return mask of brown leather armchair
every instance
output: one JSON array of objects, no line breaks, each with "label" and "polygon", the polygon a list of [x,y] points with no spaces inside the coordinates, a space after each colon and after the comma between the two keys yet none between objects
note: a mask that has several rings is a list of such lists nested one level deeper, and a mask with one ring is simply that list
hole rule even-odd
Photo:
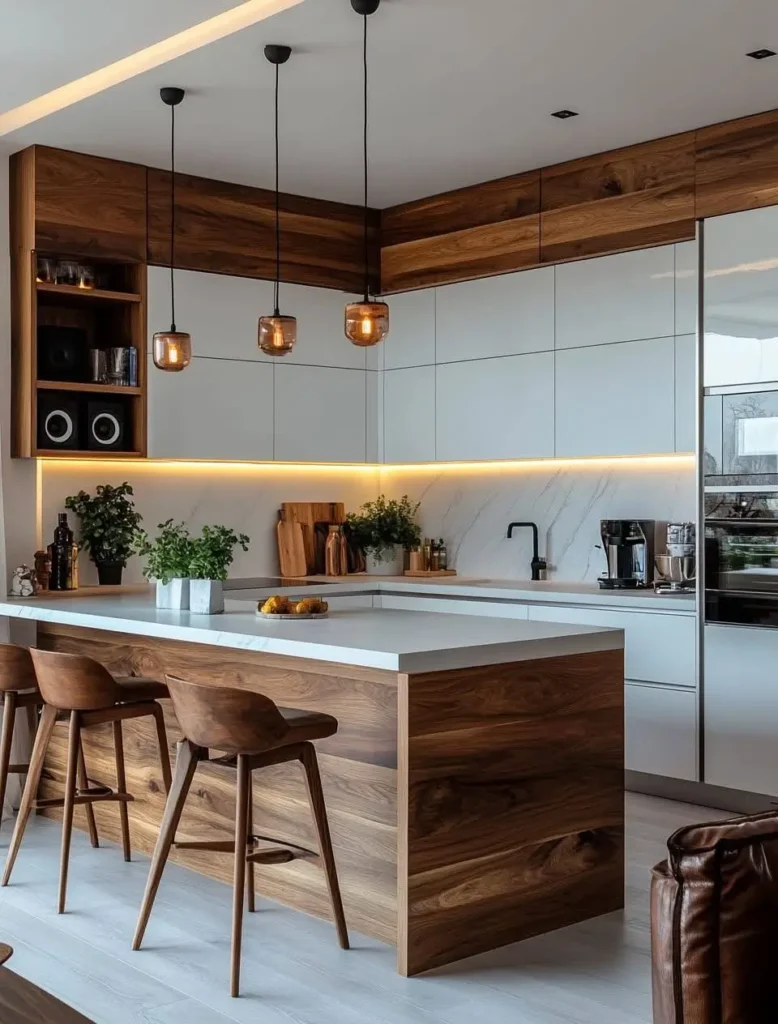
[{"label": "brown leather armchair", "polygon": [[774,1024],[778,1017],[775,995],[778,976],[778,814],[774,812],[716,823],[691,826],[677,831],[668,842],[668,860],[654,867],[651,890],[651,917],[654,1024]]}]

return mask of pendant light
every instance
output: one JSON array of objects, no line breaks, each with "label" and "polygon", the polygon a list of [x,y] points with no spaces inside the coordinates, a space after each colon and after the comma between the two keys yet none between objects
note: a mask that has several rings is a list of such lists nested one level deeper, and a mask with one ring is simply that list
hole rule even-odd
[{"label": "pendant light", "polygon": [[351,0],[351,4],[356,13],[363,17],[364,120],[363,127],[364,185],[364,262],[365,284],[363,301],[347,304],[345,314],[345,335],[355,345],[361,347],[371,347],[381,342],[387,337],[389,330],[389,307],[384,301],[371,301],[370,294],[368,178],[368,70],[367,47],[367,18],[379,8],[380,0]]},{"label": "pendant light", "polygon": [[183,100],[185,93],[183,89],[175,87],[162,87],[160,91],[160,96],[164,104],[170,107],[171,113],[171,175],[170,198],[170,273],[171,325],[169,331],[156,332],[153,337],[153,357],[155,366],[163,371],[178,372],[190,364],[192,352],[191,345],[191,336],[185,332],[178,331],[175,322],[175,284],[174,277],[175,253],[175,109]]},{"label": "pendant light", "polygon": [[264,49],[265,58],[275,66],[275,234],[276,268],[274,291],[274,311],[272,316],[262,316],[259,321],[258,336],[259,349],[268,356],[283,356],[292,351],[297,337],[297,320],[294,316],[281,315],[279,305],[281,266],[280,198],[279,185],[279,74],[280,66],[288,61],[292,52],[290,47],[282,45],[267,45]]}]

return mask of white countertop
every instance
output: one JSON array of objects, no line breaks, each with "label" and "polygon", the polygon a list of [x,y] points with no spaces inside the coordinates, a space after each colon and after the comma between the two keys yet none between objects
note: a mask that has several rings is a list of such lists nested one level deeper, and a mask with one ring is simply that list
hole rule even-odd
[{"label": "white countertop", "polygon": [[[373,576],[361,574],[347,577],[307,577],[308,581],[332,584],[322,588],[321,594],[397,593],[420,594],[477,599],[596,606],[621,610],[671,611],[694,615],[696,603],[694,594],[655,593],[651,590],[604,590],[596,583],[486,579],[455,576],[429,579],[407,577]],[[312,588],[260,588],[253,586],[251,579],[229,581],[230,585],[251,590],[257,597],[270,596],[275,593],[290,594],[308,591],[314,592]]]},{"label": "white countertop", "polygon": [[250,602],[227,600],[225,614],[208,616],[157,609],[151,597],[130,595],[105,597],[42,598],[0,601],[0,616],[4,616],[269,653],[399,672],[423,672],[453,669],[623,648],[624,631],[597,627],[468,616],[373,609],[333,611],[328,619],[296,621],[258,619]]}]

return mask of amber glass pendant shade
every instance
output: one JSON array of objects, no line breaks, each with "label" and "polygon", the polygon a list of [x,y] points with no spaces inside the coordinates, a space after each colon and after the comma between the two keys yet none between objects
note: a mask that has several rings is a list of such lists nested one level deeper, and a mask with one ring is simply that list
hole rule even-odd
[{"label": "amber glass pendant shade", "polygon": [[259,319],[258,341],[259,347],[263,353],[269,356],[283,356],[292,351],[297,339],[297,321],[295,317],[279,315],[263,316]]},{"label": "amber glass pendant shade", "polygon": [[370,347],[378,344],[386,338],[389,332],[389,306],[384,302],[365,301],[347,304],[345,314],[345,335],[356,347]]},{"label": "amber glass pendant shade", "polygon": [[155,333],[153,337],[153,359],[156,367],[164,371],[177,372],[183,370],[190,364],[192,356],[192,346],[191,337],[187,332],[169,331]]}]

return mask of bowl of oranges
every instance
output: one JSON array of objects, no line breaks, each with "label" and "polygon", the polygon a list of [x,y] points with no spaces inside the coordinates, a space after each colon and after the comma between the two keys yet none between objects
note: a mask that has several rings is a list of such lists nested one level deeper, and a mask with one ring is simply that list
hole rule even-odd
[{"label": "bowl of oranges", "polygon": [[267,619],[301,620],[306,619],[321,619],[328,616],[328,603],[318,597],[309,597],[299,600],[285,596],[275,595],[258,604],[257,615],[262,618]]}]

